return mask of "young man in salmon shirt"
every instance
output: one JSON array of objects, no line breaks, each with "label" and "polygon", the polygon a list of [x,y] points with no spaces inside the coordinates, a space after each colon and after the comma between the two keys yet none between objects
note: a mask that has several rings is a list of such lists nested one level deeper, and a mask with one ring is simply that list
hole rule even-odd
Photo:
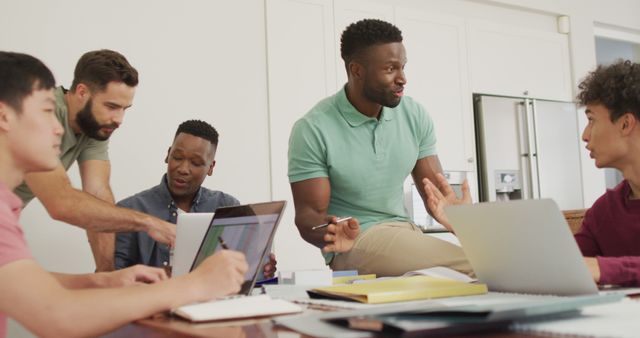
[{"label": "young man in salmon shirt", "polygon": [[[97,336],[130,322],[189,303],[209,300],[238,292],[243,281],[247,266],[243,253],[224,250],[210,257],[190,274],[169,280],[163,270],[144,266],[137,266],[115,272],[78,275],[51,273],[43,270],[31,256],[19,223],[22,200],[11,191],[22,182],[26,174],[54,170],[59,164],[60,145],[63,128],[55,116],[54,77],[42,62],[29,55],[0,51],[0,338],[6,337],[6,318],[11,317],[39,337],[56,337]],[[131,286],[116,288],[109,287],[122,284]]]}]

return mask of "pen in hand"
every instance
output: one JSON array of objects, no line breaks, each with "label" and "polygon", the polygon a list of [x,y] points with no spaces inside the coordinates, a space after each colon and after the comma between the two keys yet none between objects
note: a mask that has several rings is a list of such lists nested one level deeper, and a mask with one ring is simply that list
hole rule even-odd
[{"label": "pen in hand", "polygon": [[218,240],[221,245],[222,248],[226,250],[230,249],[229,248],[222,238],[220,237],[222,236],[218,236]]},{"label": "pen in hand", "polygon": [[[331,223],[324,223],[326,224],[317,225],[312,227],[312,228],[310,229],[315,230],[327,227],[329,224],[333,224]],[[352,217],[350,216],[348,217],[340,218],[336,220],[335,224],[352,219]]]}]

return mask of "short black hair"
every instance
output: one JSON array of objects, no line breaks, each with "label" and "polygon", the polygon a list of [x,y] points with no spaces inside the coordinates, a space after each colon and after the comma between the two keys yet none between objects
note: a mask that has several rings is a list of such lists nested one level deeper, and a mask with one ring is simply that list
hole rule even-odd
[{"label": "short black hair", "polygon": [[626,113],[633,113],[636,118],[640,120],[640,64],[625,60],[620,59],[609,65],[600,65],[585,78],[579,85],[580,92],[577,96],[579,103],[583,105],[592,104],[601,104],[607,108],[610,112],[611,121],[615,121]]},{"label": "short black hair", "polygon": [[181,133],[185,133],[208,140],[213,145],[217,148],[219,135],[215,128],[208,123],[201,120],[188,120],[180,124],[175,134],[174,139]]},{"label": "short black hair", "polygon": [[403,42],[402,33],[398,28],[392,24],[378,19],[364,19],[351,24],[343,31],[341,38],[341,56],[346,66],[365,49],[373,45],[399,42]]},{"label": "short black hair", "polygon": [[38,59],[30,55],[20,53],[0,51],[0,101],[5,102],[17,112],[21,112],[23,100],[35,90],[50,89],[55,86],[55,80],[51,71]]},{"label": "short black hair", "polygon": [[91,90],[103,91],[110,82],[121,82],[130,87],[136,87],[139,80],[137,71],[121,53],[107,49],[86,52],[79,60],[74,71],[74,78],[71,87],[71,91],[75,91],[78,84],[83,83],[89,86]]}]

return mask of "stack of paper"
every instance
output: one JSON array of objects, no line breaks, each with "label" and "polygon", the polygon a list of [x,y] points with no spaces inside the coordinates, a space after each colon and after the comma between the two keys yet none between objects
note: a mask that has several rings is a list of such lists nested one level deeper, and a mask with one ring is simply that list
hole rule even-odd
[{"label": "stack of paper", "polygon": [[488,293],[486,284],[470,284],[454,280],[424,276],[413,276],[411,277],[402,277],[364,283],[345,285],[339,285],[317,288],[308,291],[311,297],[320,297],[355,300],[359,302],[372,304],[447,297],[472,295]]}]

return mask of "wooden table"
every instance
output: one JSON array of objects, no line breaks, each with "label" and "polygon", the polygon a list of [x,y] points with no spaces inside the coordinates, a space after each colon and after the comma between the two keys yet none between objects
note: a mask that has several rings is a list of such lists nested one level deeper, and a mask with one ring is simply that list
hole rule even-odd
[{"label": "wooden table", "polygon": [[[229,321],[214,323],[193,324],[181,319],[159,314],[153,318],[143,320],[127,325],[108,334],[103,336],[107,338],[122,338],[141,337],[145,338],[192,337],[246,338],[269,338],[273,337],[294,338],[304,338],[311,337],[288,329],[274,326],[269,319],[255,320]],[[520,333],[506,332],[484,332],[481,333],[449,337],[468,338],[540,338],[541,336]]]}]

